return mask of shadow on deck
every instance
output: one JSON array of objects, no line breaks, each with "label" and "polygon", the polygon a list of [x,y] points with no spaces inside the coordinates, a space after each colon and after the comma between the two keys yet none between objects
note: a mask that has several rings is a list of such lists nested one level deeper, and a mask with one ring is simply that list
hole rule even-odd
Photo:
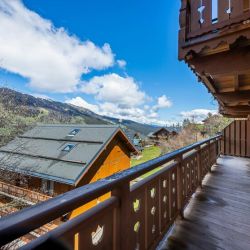
[{"label": "shadow on deck", "polygon": [[185,211],[185,220],[177,220],[173,229],[166,241],[162,243],[159,249],[174,250],[188,249],[193,250],[215,250],[219,249],[232,250],[243,250],[250,249],[250,159],[236,157],[224,156],[218,159],[218,164],[213,167],[211,173],[207,175],[204,181],[202,190],[198,190],[193,196],[188,206]]}]

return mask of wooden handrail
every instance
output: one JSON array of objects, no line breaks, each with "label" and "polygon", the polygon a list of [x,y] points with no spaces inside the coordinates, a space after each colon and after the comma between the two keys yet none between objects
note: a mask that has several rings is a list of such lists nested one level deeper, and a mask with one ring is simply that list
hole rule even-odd
[{"label": "wooden handrail", "polygon": [[[167,175],[169,179],[171,174],[176,176],[174,181],[169,180],[173,189],[177,189],[172,196],[174,195],[179,199],[178,204],[174,204],[178,209],[179,214],[184,206],[187,198],[198,185],[218,155],[218,146],[222,135],[220,135],[198,142],[160,157],[114,175],[99,181],[76,189],[29,208],[24,209],[11,215],[4,217],[0,219],[0,245],[4,245],[57,218],[111,191],[113,195],[119,197],[121,215],[120,222],[123,229],[121,218],[128,215],[130,207],[128,201],[133,193],[130,189],[129,182],[148,172],[172,161],[178,162],[178,166],[189,169],[189,164],[195,167],[197,178],[191,181],[197,184],[191,183],[184,188],[181,183],[176,183],[176,179],[180,182],[180,173],[183,179],[183,174],[177,168],[177,164],[173,164],[163,168],[160,172],[149,178],[141,187],[146,190],[149,183],[153,181],[159,181],[161,177]],[[191,155],[187,157],[186,162],[182,155],[195,150]],[[214,146],[214,151],[210,155],[210,144]],[[174,220],[177,210],[171,216],[171,220]],[[186,192],[185,199],[180,197],[184,191]],[[191,172],[187,174],[189,180],[193,174]],[[32,244],[41,244],[41,238],[38,243],[35,240]],[[124,242],[123,250],[125,249],[126,243]],[[48,236],[44,236],[45,241]],[[201,153],[203,155],[198,157]],[[198,178],[198,172],[200,176]]]}]

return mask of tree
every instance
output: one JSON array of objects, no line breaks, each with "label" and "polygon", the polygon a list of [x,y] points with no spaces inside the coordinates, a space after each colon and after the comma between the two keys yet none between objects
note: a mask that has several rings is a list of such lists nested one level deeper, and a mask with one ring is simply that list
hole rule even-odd
[{"label": "tree", "polygon": [[211,137],[220,132],[233,121],[233,119],[224,117],[221,115],[215,114],[217,115],[208,115],[208,116],[204,121],[204,132],[207,136]]}]

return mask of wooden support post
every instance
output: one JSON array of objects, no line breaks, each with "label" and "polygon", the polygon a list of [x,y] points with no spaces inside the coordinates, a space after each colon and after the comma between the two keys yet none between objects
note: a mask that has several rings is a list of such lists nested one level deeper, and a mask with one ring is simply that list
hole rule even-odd
[{"label": "wooden support post", "polygon": [[198,184],[202,189],[202,169],[201,154],[201,147],[199,146],[196,148],[197,152],[197,156],[198,172]]},{"label": "wooden support post", "polygon": [[221,150],[222,138],[221,138],[217,140],[216,141],[216,150],[217,148],[216,155],[216,163],[217,165],[217,161],[221,154]]},{"label": "wooden support post", "polygon": [[209,167],[209,171],[211,174],[211,165],[212,161],[211,150],[211,144],[209,140],[208,145],[208,159],[209,165],[208,169]]},{"label": "wooden support post", "polygon": [[112,196],[115,196],[119,198],[120,204],[119,208],[117,212],[117,220],[116,241],[116,249],[118,249],[125,250],[130,249],[129,241],[129,237],[130,219],[129,221],[130,213],[130,188],[129,181],[128,183],[124,183],[121,187],[112,191]]},{"label": "wooden support post", "polygon": [[183,197],[182,195],[183,191],[183,187],[182,178],[183,180],[182,171],[182,167],[183,155],[181,155],[175,160],[178,162],[177,173],[177,206],[181,219],[184,219],[184,214],[183,201]]}]

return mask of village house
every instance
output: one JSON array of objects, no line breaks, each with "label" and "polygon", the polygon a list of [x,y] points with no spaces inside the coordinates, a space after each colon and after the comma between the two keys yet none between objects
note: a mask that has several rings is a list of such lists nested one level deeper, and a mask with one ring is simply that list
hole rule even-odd
[{"label": "village house", "polygon": [[158,143],[162,140],[167,140],[171,137],[178,135],[178,132],[174,130],[170,130],[164,127],[160,128],[158,128],[154,131],[150,132],[148,136],[149,140],[157,144]]},{"label": "village house", "polygon": [[[13,195],[24,194],[22,190],[26,190],[24,198],[35,202],[34,197],[40,201],[44,200],[44,197],[55,196],[64,193],[73,189],[109,176],[126,169],[130,167],[130,155],[138,153],[137,149],[130,141],[122,130],[117,126],[93,125],[40,125],[13,140],[7,145],[0,149],[0,160],[2,175],[2,179],[0,183],[0,191],[5,192],[9,192]],[[11,174],[15,173],[17,177],[10,183],[5,180],[6,172]],[[96,200],[83,209],[86,209],[95,205],[109,196],[107,195]],[[73,217],[82,212],[83,208],[81,208],[71,214]],[[33,195],[36,190],[37,196]]]},{"label": "village house", "polygon": [[137,149],[140,153],[143,150],[145,142],[146,136],[145,136],[142,134],[138,132],[136,132],[132,130],[124,130],[124,132],[125,132],[127,136]]}]

